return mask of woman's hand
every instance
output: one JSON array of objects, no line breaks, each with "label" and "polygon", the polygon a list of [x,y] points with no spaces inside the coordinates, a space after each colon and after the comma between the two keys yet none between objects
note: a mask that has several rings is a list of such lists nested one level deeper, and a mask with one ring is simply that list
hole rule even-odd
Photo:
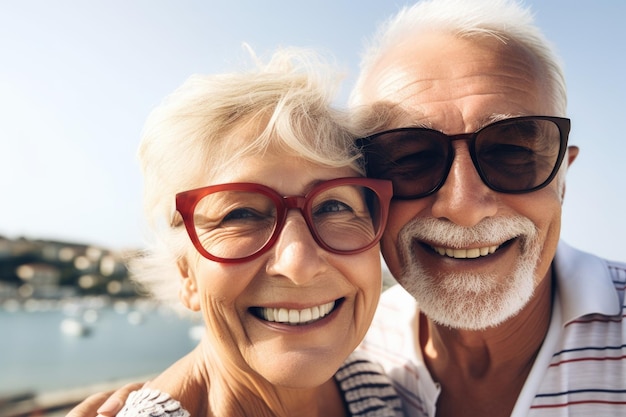
[{"label": "woman's hand", "polygon": [[122,408],[129,394],[133,391],[140,389],[145,383],[132,383],[124,386],[115,391],[102,392],[91,395],[71,410],[66,417],[93,417],[97,415],[112,417],[116,415]]}]

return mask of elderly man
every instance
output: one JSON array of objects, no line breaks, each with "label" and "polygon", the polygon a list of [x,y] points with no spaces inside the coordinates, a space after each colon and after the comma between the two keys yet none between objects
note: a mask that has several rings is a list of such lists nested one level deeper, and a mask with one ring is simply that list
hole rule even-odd
[{"label": "elderly man", "polygon": [[[626,340],[623,319],[623,297],[626,284],[626,264],[609,262],[576,250],[559,241],[562,204],[565,192],[565,172],[579,152],[566,144],[571,123],[566,117],[566,93],[562,70],[552,50],[534,24],[529,11],[510,0],[430,0],[401,11],[384,25],[365,55],[360,76],[350,102],[369,134],[363,141],[370,176],[393,180],[395,194],[381,248],[387,264],[400,284],[384,293],[375,321],[362,347],[381,362],[401,392],[407,416],[621,416],[626,414]],[[85,402],[73,415],[86,417],[108,395],[102,394]],[[114,411],[127,390],[120,390],[100,411]]]},{"label": "elderly man", "polygon": [[364,57],[361,74],[352,96],[352,106],[365,111],[365,124],[376,126],[376,133],[363,140],[370,176],[393,180],[395,193],[381,251],[399,286],[385,293],[374,324],[363,346],[383,363],[404,397],[405,409],[410,416],[626,416],[626,340],[622,316],[626,265],[606,261],[578,251],[559,241],[566,168],[575,160],[579,149],[566,146],[570,123],[566,117],[566,92],[561,66],[526,9],[511,1],[475,1],[431,0],[404,10],[385,24]]}]

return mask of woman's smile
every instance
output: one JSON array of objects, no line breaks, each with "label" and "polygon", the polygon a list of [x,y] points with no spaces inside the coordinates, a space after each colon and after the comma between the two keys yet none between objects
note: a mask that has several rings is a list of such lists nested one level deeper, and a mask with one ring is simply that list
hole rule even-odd
[{"label": "woman's smile", "polygon": [[261,319],[270,322],[275,322],[280,324],[297,325],[305,325],[314,323],[324,318],[334,311],[335,307],[338,307],[343,299],[339,299],[330,302],[303,309],[297,309],[281,307],[280,308],[268,307],[254,307],[250,308],[251,313]]}]

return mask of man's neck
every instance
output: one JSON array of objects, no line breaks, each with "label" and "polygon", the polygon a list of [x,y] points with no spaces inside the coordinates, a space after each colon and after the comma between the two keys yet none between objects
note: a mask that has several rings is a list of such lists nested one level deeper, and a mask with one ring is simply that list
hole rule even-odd
[{"label": "man's neck", "polygon": [[442,392],[438,402],[438,417],[450,415],[472,415],[509,416],[526,379],[547,332],[551,315],[552,299],[552,283],[550,271],[536,289],[533,298],[515,317],[508,320],[497,327],[481,331],[472,331],[453,329],[435,324],[422,315],[420,319],[420,329],[419,340],[425,362],[434,380],[441,384]]}]

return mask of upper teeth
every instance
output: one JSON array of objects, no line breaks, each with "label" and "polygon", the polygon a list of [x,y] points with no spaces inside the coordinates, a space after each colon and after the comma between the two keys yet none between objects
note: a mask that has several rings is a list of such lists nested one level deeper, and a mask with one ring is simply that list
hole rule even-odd
[{"label": "upper teeth", "polygon": [[497,250],[498,246],[496,244],[495,246],[491,246],[479,248],[465,249],[458,249],[437,247],[433,247],[434,250],[441,255],[450,257],[455,258],[463,259],[468,258],[477,258],[481,256],[485,256],[493,253]]},{"label": "upper teeth", "polygon": [[311,322],[322,318],[331,312],[335,305],[335,301],[333,301],[322,305],[300,310],[281,308],[260,308],[259,310],[261,315],[265,320],[273,322],[293,324],[293,325],[310,323]]}]

